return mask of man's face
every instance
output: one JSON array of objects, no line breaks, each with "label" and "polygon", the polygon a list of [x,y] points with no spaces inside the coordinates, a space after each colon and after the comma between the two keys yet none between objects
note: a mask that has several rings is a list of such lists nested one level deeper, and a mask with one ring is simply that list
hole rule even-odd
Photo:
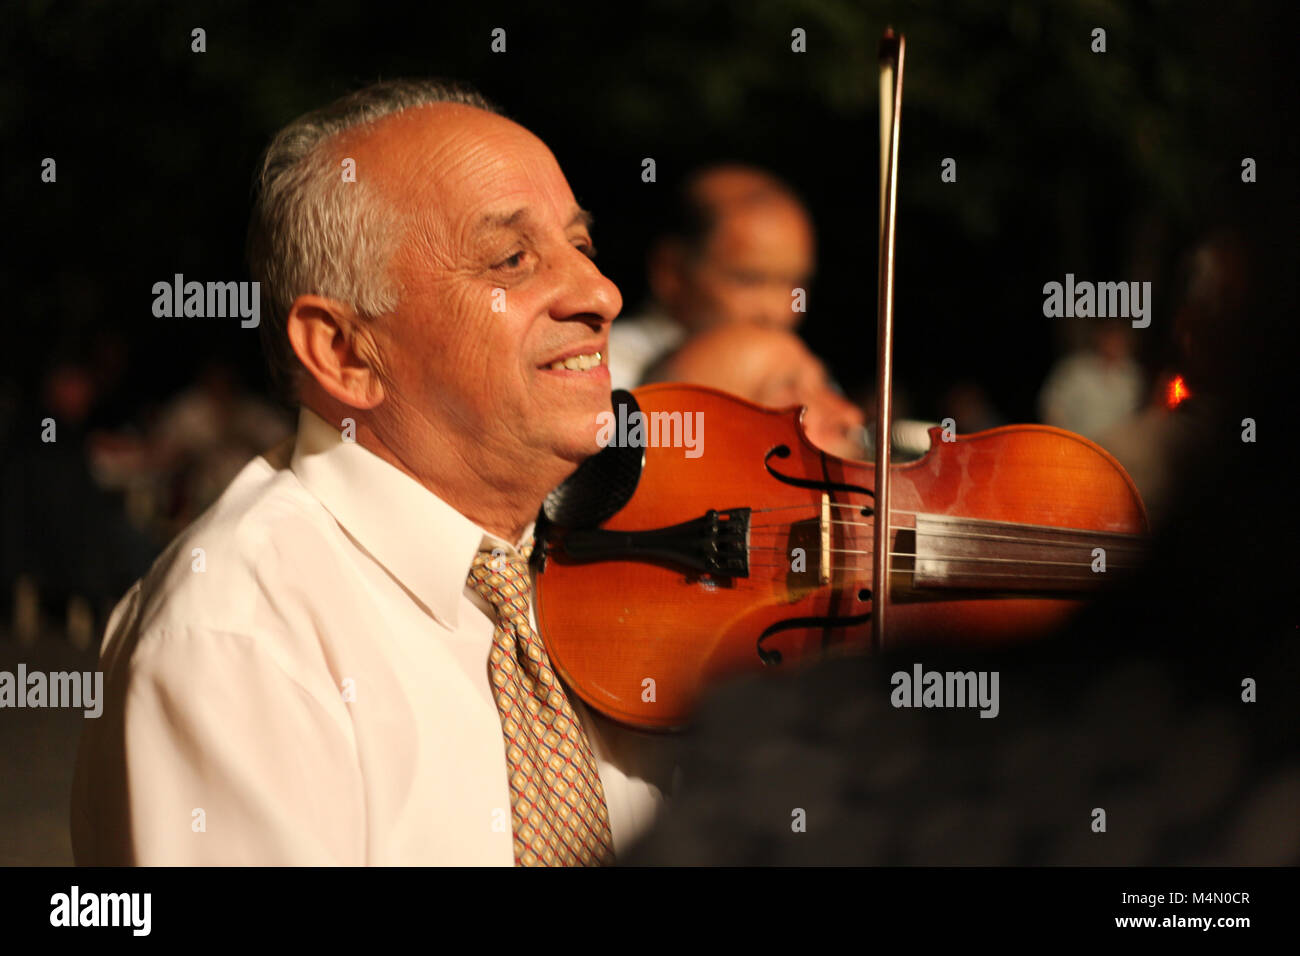
[{"label": "man's face", "polygon": [[804,315],[792,309],[794,288],[807,289],[814,263],[813,234],[809,221],[797,204],[781,197],[728,209],[720,216],[700,256],[683,260],[681,300],[675,310],[686,325],[696,331],[722,324],[745,322],[783,329],[793,329]]},{"label": "man's face", "polygon": [[[376,340],[385,374],[385,400],[378,409],[389,444],[402,446],[401,455],[453,454],[472,465],[483,454],[524,467],[546,455],[576,462],[596,451],[597,414],[610,409],[610,380],[606,364],[608,327],[623,305],[618,289],[593,265],[590,227],[552,153],[535,135],[502,117],[463,106],[442,104],[398,113],[348,147],[361,176],[371,169],[378,187],[409,216],[411,226],[395,256],[390,274],[402,291],[396,312],[377,321]],[[566,359],[589,364],[599,352],[599,363],[589,368],[551,368]]]}]

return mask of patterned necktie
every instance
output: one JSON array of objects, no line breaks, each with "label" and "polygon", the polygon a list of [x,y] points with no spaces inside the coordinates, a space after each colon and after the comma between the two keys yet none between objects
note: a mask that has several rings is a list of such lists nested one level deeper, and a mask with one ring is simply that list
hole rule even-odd
[{"label": "patterned necktie", "polygon": [[529,576],[527,562],[531,541],[523,553],[481,552],[475,557],[467,582],[495,609],[497,618],[488,670],[502,725],[509,776],[516,864],[521,866],[594,865],[613,863],[613,845],[603,787],[589,742],[529,618]]}]

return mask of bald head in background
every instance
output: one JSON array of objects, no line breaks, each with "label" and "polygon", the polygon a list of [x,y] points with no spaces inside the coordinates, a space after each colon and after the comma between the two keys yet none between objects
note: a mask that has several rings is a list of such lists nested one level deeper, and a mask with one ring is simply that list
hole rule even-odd
[{"label": "bald head in background", "polygon": [[791,188],[767,171],[738,164],[708,165],[689,176],[668,206],[668,218],[647,255],[648,282],[653,301],[638,316],[620,319],[611,326],[609,367],[614,388],[632,388],[643,383],[646,371],[694,334],[730,324],[787,329],[796,328],[805,313],[793,309],[795,289],[807,289],[815,267],[814,230],[807,210]]},{"label": "bald head in background", "polygon": [[819,448],[843,458],[862,459],[866,453],[862,443],[864,416],[862,410],[836,392],[823,365],[792,331],[741,324],[719,326],[692,337],[683,347],[647,371],[646,382],[669,381],[711,386],[767,407],[807,406],[803,424],[810,441]]},{"label": "bald head in background", "polygon": [[[815,246],[812,224],[806,210],[790,188],[769,173],[751,167],[729,164],[704,168],[686,182],[677,226],[657,243],[650,256],[651,289],[681,330],[680,337],[646,365],[640,381],[674,381],[711,386],[768,407],[807,406],[803,425],[815,446],[844,458],[863,458],[862,411],[838,394],[825,368],[793,331],[805,313],[792,309],[794,289],[806,289],[814,268]],[[616,320],[610,334],[613,348],[620,325]]]},{"label": "bald head in background", "polygon": [[795,328],[804,313],[792,310],[792,290],[806,287],[814,270],[815,244],[811,218],[791,189],[771,174],[752,167],[731,164],[705,168],[691,177],[685,188],[685,210],[675,231],[657,242],[648,260],[651,291],[674,320],[693,333],[735,321],[782,328]]}]

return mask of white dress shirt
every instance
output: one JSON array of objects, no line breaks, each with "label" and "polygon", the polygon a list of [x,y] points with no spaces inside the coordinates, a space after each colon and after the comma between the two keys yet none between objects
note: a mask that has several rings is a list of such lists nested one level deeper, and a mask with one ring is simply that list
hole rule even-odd
[{"label": "white dress shirt", "polygon": [[[486,671],[495,622],[490,606],[465,583],[473,558],[481,548],[512,547],[479,527],[406,475],[303,408],[290,462],[287,445],[248,464],[214,505],[176,539],[114,609],[100,654],[105,677],[105,713],[84,725],[72,795],[72,845],[78,864],[510,865],[514,862],[503,732]],[[635,733],[594,715],[571,695],[597,757],[618,854],[652,823],[671,775],[671,739]]]},{"label": "white dress shirt", "polygon": [[1076,352],[1061,359],[1051,369],[1039,395],[1039,414],[1044,423],[1069,430],[1093,440],[1110,428],[1117,426],[1139,411],[1142,402],[1143,380],[1140,366],[1128,356],[1112,362],[1093,352]]},{"label": "white dress shirt", "polygon": [[686,335],[685,329],[663,312],[653,310],[640,317],[616,319],[610,326],[607,361],[613,389],[632,389],[642,384],[645,375],[652,365],[669,354],[684,342]]}]

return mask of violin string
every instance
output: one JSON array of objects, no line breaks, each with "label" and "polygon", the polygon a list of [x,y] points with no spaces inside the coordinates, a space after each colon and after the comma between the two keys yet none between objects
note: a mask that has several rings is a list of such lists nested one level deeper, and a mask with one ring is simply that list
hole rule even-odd
[{"label": "violin string", "polygon": [[[1024,574],[1016,572],[980,572],[980,577],[1000,577],[1013,578],[1019,580],[1036,580],[1058,582],[1096,581],[1096,575],[1091,574],[1079,575]],[[854,566],[846,566],[844,567],[832,567],[832,571],[851,571],[867,573],[873,569]],[[892,569],[895,575],[901,573],[896,569]]]},{"label": "violin string", "polygon": [[[1049,565],[1069,567],[1091,567],[1091,561],[1075,562],[1047,561],[1034,559],[1002,558],[975,556],[921,556],[908,552],[890,552],[890,557],[913,558],[920,561],[932,562],[936,561],[949,562],[984,563],[1013,563],[1019,565]],[[868,550],[830,549],[830,554],[852,554],[868,556],[875,552]],[[758,546],[750,546],[749,551],[772,551],[786,553],[784,548]],[[1137,566],[1115,564],[1108,562],[1107,569],[1135,570]]]},{"label": "violin string", "polygon": [[[751,509],[751,514],[767,513],[798,508],[814,507],[815,506],[805,502],[783,506],[775,506],[763,508],[755,508]],[[833,507],[838,503],[831,503]]]},{"label": "violin string", "polygon": [[[922,530],[914,528],[900,528],[895,526],[894,530],[910,530],[923,537],[956,537],[989,540],[997,540],[1028,544],[1038,544],[1053,546],[1076,544],[1083,547],[1087,542],[1065,542],[1053,539],[1041,539],[1022,536],[989,534],[977,532]],[[1086,536],[1091,536],[1096,539],[1113,537],[1111,532],[1093,531],[1085,529],[1062,528],[1061,530]],[[831,524],[853,527],[874,527],[866,522],[848,522],[832,521]],[[1144,546],[1140,544],[1127,544],[1122,542],[1111,544],[1111,547],[1134,550],[1141,550]],[[1121,533],[1120,537],[1130,537]]]},{"label": "violin string", "polygon": [[[793,505],[751,509],[751,513],[755,514],[800,508],[813,509],[813,514],[805,520],[820,520],[819,504],[813,503],[803,503]],[[1102,535],[1140,540],[1143,536],[1121,532],[1105,532],[1086,529],[1062,528],[1061,530],[1083,534]],[[889,514],[919,517],[932,517],[930,513],[904,509],[892,508]],[[1017,522],[1002,522],[990,519],[971,518],[966,520],[1008,527],[1017,527]],[[829,502],[829,507],[859,510],[870,505],[860,505],[848,503]],[[832,523],[851,524],[867,527],[874,527],[868,522],[846,522],[832,521]],[[772,525],[751,525],[751,527],[782,527],[781,523]],[[934,516],[944,518],[948,516]]]},{"label": "violin string", "polygon": [[[1111,541],[1107,532],[1081,532],[1097,536],[1091,541],[1055,541],[1050,538],[1020,537],[1005,535],[983,535],[977,532],[953,531],[918,531],[914,528],[894,528],[894,531],[915,531],[918,537],[956,537],[975,538],[986,541],[1008,541],[1012,544],[1044,546],[1042,548],[1087,548],[1099,541],[1108,541],[1107,550],[1140,551],[1146,550],[1140,546]],[[780,524],[751,525],[751,530],[781,536],[782,530],[791,526]],[[848,522],[830,522],[856,528],[871,527],[871,525]]]},{"label": "violin string", "polygon": [[[1094,582],[1098,579],[1094,573],[1061,575],[1057,574],[1039,574],[1012,572],[990,572],[980,572],[980,577],[1003,577],[1027,580],[1038,580],[1063,583],[1085,581]],[[829,570],[833,572],[860,572],[868,575],[873,569],[869,567],[851,566],[832,566]],[[763,564],[751,563],[749,568],[759,568],[789,571],[789,564]],[[891,568],[892,575],[898,576],[907,574],[906,569]]]},{"label": "violin string", "polygon": [[[1079,528],[1060,527],[1059,530],[1084,535],[1100,535],[1131,539],[1137,542],[1143,541],[1143,536],[1121,532],[1110,532]],[[975,518],[967,519],[956,519],[957,521],[966,520],[1003,528],[1032,527],[1041,529],[1047,526],[1022,525],[1017,523]],[[873,522],[853,521],[844,521],[832,518],[830,523],[847,526],[866,527],[874,527]],[[923,518],[934,517],[943,519],[947,516],[934,516],[924,512],[917,512],[893,510],[890,514],[899,515],[910,515]],[[749,527],[760,528],[777,528],[786,527],[797,522],[779,522],[764,524],[753,523]],[[805,521],[820,521],[820,513],[815,510],[808,517],[800,520]],[[910,526],[896,526],[903,527],[907,530],[915,530]],[[928,532],[924,533],[941,534],[945,532]]]},{"label": "violin string", "polygon": [[[818,509],[821,504],[817,502],[806,502],[798,504],[751,509],[751,514],[763,513],[800,508]],[[853,509],[858,510],[872,507],[871,503],[859,504],[847,502],[827,502],[830,508]],[[890,514],[919,515],[927,515],[931,513],[898,508],[892,508]],[[969,519],[973,520],[988,520],[986,519]]]},{"label": "violin string", "polygon": [[[965,561],[980,555],[961,555],[927,554],[922,551],[890,551],[894,557],[916,558],[920,561],[942,561],[949,557]],[[1091,563],[1094,556],[1086,544],[1070,544],[1070,542],[1044,542],[1059,553],[1070,554],[1085,550],[1088,556],[1086,563]],[[1105,560],[1112,564],[1112,558],[1127,561],[1141,557],[1140,551],[1107,548]],[[827,548],[827,554],[875,554],[875,548],[860,549],[856,548]],[[751,544],[748,548],[752,551],[786,551],[785,546],[761,544]],[[996,558],[988,557],[988,561],[1001,561],[1030,563],[1031,558],[1000,557]],[[792,546],[798,546],[798,542],[794,541]]]},{"label": "violin string", "polygon": [[[820,506],[816,503],[806,503],[751,509],[751,513],[756,514],[810,507],[815,508]],[[849,508],[853,509],[872,508],[872,504],[856,504],[840,502],[829,502],[829,506],[833,508]],[[907,514],[911,515],[924,514],[924,512],[909,511],[895,508],[891,510],[891,514]]]},{"label": "violin string", "polygon": [[[1004,541],[1015,544],[1062,549],[1088,548],[1095,544],[1096,539],[1092,542],[1079,542],[1057,541],[1045,539],[1022,538],[1003,536],[986,536],[956,532],[918,532],[918,537],[929,538],[985,538]],[[1112,552],[1129,552],[1140,555],[1144,549],[1121,543],[1107,543],[1106,547],[1108,554]],[[789,537],[778,530],[764,530],[781,528],[774,525],[751,530],[757,530],[764,534],[770,534],[779,537]],[[903,528],[894,530],[910,531],[915,529]],[[831,549],[832,552],[842,549]]]},{"label": "violin string", "polygon": [[[1073,542],[1016,535],[996,535],[976,532],[932,530],[928,529],[918,530],[913,527],[894,527],[895,531],[913,531],[920,537],[951,538],[966,538],[1003,541],[1019,544],[1053,547],[1085,547],[1092,542]],[[1063,531],[1092,537],[1093,541],[1106,541],[1108,549],[1142,551],[1145,547],[1140,543],[1129,543],[1122,539],[1137,540],[1136,536],[1113,532],[1095,531],[1084,529],[1062,528]],[[751,525],[750,530],[792,529],[794,524],[775,523]],[[866,522],[847,522],[832,520],[830,524],[848,527],[873,528],[873,524]],[[803,520],[818,521],[820,516],[815,515]]]},{"label": "violin string", "polygon": [[[815,517],[819,516],[820,510],[820,504],[815,502],[807,502],[799,504],[784,506],[751,509],[751,514],[759,514],[803,508],[810,509]],[[890,515],[901,515],[917,517],[934,517],[945,518],[949,516],[935,515],[929,512],[918,511],[907,509],[891,508]],[[837,502],[827,502],[829,508],[847,509],[859,511],[872,508],[871,504],[857,504]],[[966,520],[1000,525],[1005,524],[1014,525],[1014,522],[1003,522],[992,519],[971,518]],[[964,520],[958,517],[954,520]],[[1133,538],[1138,535],[1128,535]]]}]

